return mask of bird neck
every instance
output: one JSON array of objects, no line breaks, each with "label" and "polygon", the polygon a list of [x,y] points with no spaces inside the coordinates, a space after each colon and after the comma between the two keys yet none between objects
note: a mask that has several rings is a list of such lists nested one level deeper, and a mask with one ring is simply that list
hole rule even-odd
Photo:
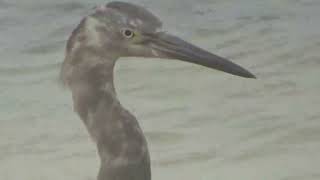
[{"label": "bird neck", "polygon": [[[115,90],[113,77],[116,58],[107,57],[101,58],[97,53],[91,52],[87,50],[80,50],[76,53],[67,55],[65,62],[63,65],[62,76],[64,83],[66,83],[72,92],[73,102],[74,100],[74,110],[78,113],[80,117],[84,122],[89,131],[91,136],[96,136],[91,132],[90,128],[94,122],[90,121],[92,115],[96,113],[98,108],[102,107],[106,111],[111,111],[115,104],[121,108],[121,106],[117,98]],[[95,139],[97,137],[92,137]]]},{"label": "bird neck", "polygon": [[67,69],[68,63],[64,64],[62,75],[72,92],[75,110],[83,121],[90,135],[97,145],[98,153],[100,157],[101,163],[98,180],[112,179],[123,180],[133,180],[131,179],[147,180],[151,180],[150,160],[147,143],[142,131],[137,121],[133,115],[122,107],[116,96],[113,79],[113,72],[115,61],[107,60],[95,62],[95,58],[91,57],[90,59],[84,60],[75,66],[73,64],[72,69]]},{"label": "bird neck", "polygon": [[71,89],[74,105],[74,110],[79,114],[92,138],[96,143],[101,162],[98,180],[114,179],[121,180],[131,180],[135,179],[144,180],[151,180],[150,159],[146,140],[136,118],[129,112],[123,108],[117,98],[114,85],[114,67],[117,56],[112,53],[115,52],[102,46],[99,42],[103,38],[96,36],[95,29],[91,26],[93,21],[83,20],[72,34],[68,41],[65,60],[62,65],[61,74],[61,81]]}]

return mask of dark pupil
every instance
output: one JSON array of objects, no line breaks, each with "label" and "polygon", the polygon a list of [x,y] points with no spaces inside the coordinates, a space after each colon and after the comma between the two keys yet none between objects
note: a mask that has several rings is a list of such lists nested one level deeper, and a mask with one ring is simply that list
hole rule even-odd
[{"label": "dark pupil", "polygon": [[125,30],[125,32],[124,32],[127,37],[128,37],[132,36],[132,32],[129,30]]}]

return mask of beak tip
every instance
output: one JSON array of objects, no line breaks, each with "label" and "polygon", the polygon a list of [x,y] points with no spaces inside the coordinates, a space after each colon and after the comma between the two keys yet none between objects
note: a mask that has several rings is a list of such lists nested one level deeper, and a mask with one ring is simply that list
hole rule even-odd
[{"label": "beak tip", "polygon": [[246,74],[248,75],[244,77],[252,79],[257,79],[257,78],[254,74],[250,73],[248,74]]},{"label": "beak tip", "polygon": [[237,65],[233,67],[237,67],[231,71],[223,71],[237,76],[239,76],[244,78],[253,79],[257,79],[257,78],[254,74],[247,70]]},{"label": "beak tip", "polygon": [[239,66],[236,67],[240,67],[240,71],[238,68],[237,71],[233,71],[233,72],[228,71],[226,72],[237,76],[239,76],[244,78],[253,79],[257,79],[257,78],[254,74],[247,70]]}]

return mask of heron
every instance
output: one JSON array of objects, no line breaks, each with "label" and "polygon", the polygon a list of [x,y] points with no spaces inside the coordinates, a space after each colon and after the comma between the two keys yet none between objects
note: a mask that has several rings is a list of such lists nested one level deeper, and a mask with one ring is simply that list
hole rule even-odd
[{"label": "heron", "polygon": [[151,176],[150,157],[145,136],[136,118],[127,110],[122,106],[117,97],[114,82],[114,69],[116,61],[122,57],[134,57],[179,60],[200,65],[245,78],[255,78],[255,76],[247,70],[236,64],[226,59],[194,45],[176,36],[162,30],[162,23],[160,19],[142,6],[126,2],[114,1],[96,7],[91,14],[85,16],[71,34],[67,42],[65,55],[60,74],[62,82],[66,85],[71,92],[73,101],[73,106],[74,110],[79,116],[97,147],[97,152],[100,159],[100,168],[97,176],[97,180],[151,180]]}]

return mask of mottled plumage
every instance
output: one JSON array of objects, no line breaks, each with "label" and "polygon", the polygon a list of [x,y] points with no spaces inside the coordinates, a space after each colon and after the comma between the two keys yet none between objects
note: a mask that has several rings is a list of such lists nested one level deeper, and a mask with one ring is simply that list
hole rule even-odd
[{"label": "mottled plumage", "polygon": [[155,16],[153,14],[142,7],[137,5],[129,4],[131,3],[119,2],[112,2],[106,5],[109,8],[115,9],[119,11],[125,15],[127,17],[131,17],[126,19],[128,20],[127,24],[132,24],[136,23],[138,25],[137,27],[142,29],[143,30],[152,32],[162,27],[162,22]]},{"label": "mottled plumage", "polygon": [[255,77],[250,72],[235,64],[227,60],[186,42],[176,37],[159,31],[161,27],[161,21],[151,13],[142,7],[128,3],[120,2],[112,2],[104,6],[99,6],[93,14],[85,17],[72,33],[67,44],[65,58],[61,70],[61,79],[66,86],[71,90],[75,110],[83,121],[90,135],[97,145],[98,151],[101,161],[101,166],[97,180],[151,180],[150,159],[146,140],[136,118],[123,107],[118,100],[115,90],[113,79],[113,72],[115,63],[118,58],[126,56],[151,57],[158,58],[177,59],[198,64],[230,73],[236,75],[251,78]]}]

